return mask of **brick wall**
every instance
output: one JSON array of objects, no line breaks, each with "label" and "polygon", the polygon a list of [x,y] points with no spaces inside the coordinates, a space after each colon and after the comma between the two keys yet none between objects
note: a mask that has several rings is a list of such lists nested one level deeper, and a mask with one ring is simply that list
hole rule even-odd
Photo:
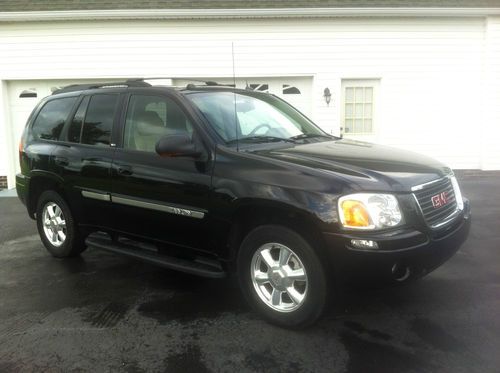
[{"label": "brick wall", "polygon": [[7,176],[0,176],[0,189],[5,188],[7,188]]}]

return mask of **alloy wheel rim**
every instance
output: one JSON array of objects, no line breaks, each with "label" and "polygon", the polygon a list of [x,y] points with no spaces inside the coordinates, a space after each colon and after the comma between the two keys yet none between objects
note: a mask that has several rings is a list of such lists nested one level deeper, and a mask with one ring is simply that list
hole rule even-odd
[{"label": "alloy wheel rim", "polygon": [[65,241],[67,236],[66,223],[62,210],[57,204],[53,202],[49,202],[44,206],[42,216],[42,220],[44,232],[47,239],[53,246],[58,247],[62,245]]},{"label": "alloy wheel rim", "polygon": [[292,312],[302,306],[306,298],[308,289],[308,279],[305,267],[299,257],[288,247],[282,244],[276,243],[266,243],[259,248],[254,254],[251,263],[251,277],[254,288],[260,299],[269,307],[280,312]]}]

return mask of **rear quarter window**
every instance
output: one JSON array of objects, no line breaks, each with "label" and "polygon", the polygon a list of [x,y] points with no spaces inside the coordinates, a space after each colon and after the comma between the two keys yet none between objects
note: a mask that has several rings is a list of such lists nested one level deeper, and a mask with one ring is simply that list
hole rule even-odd
[{"label": "rear quarter window", "polygon": [[32,139],[58,140],[65,123],[78,97],[68,97],[66,98],[55,99],[48,102],[42,107],[33,124],[31,134]]}]

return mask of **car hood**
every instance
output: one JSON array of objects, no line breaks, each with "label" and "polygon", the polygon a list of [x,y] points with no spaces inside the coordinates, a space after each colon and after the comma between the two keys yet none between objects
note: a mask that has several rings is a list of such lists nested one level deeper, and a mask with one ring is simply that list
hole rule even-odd
[{"label": "car hood", "polygon": [[260,150],[253,152],[264,157],[284,161],[298,165],[313,168],[322,172],[334,174],[337,178],[348,179],[349,184],[357,184],[360,190],[375,190],[410,191],[411,187],[431,181],[451,173],[451,169],[432,158],[415,153],[387,146],[345,139],[297,145],[290,147],[275,149]]}]

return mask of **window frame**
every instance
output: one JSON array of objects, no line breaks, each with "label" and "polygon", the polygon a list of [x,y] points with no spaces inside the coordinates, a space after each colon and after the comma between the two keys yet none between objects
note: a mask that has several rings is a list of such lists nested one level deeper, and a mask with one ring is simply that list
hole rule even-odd
[{"label": "window frame", "polygon": [[[376,78],[350,78],[341,80],[341,97],[340,120],[340,133],[344,136],[353,136],[368,137],[375,136],[377,132],[377,112],[376,108],[378,104],[378,97],[379,93],[380,79]],[[371,132],[346,132],[346,88],[353,88],[355,93],[355,88],[372,88],[372,96],[371,103],[372,107],[371,120]],[[355,109],[355,99],[353,102],[353,114]],[[364,98],[363,100],[363,106],[367,104]],[[364,112],[363,114],[363,122],[365,119]],[[356,120],[354,115],[352,121]]]}]

